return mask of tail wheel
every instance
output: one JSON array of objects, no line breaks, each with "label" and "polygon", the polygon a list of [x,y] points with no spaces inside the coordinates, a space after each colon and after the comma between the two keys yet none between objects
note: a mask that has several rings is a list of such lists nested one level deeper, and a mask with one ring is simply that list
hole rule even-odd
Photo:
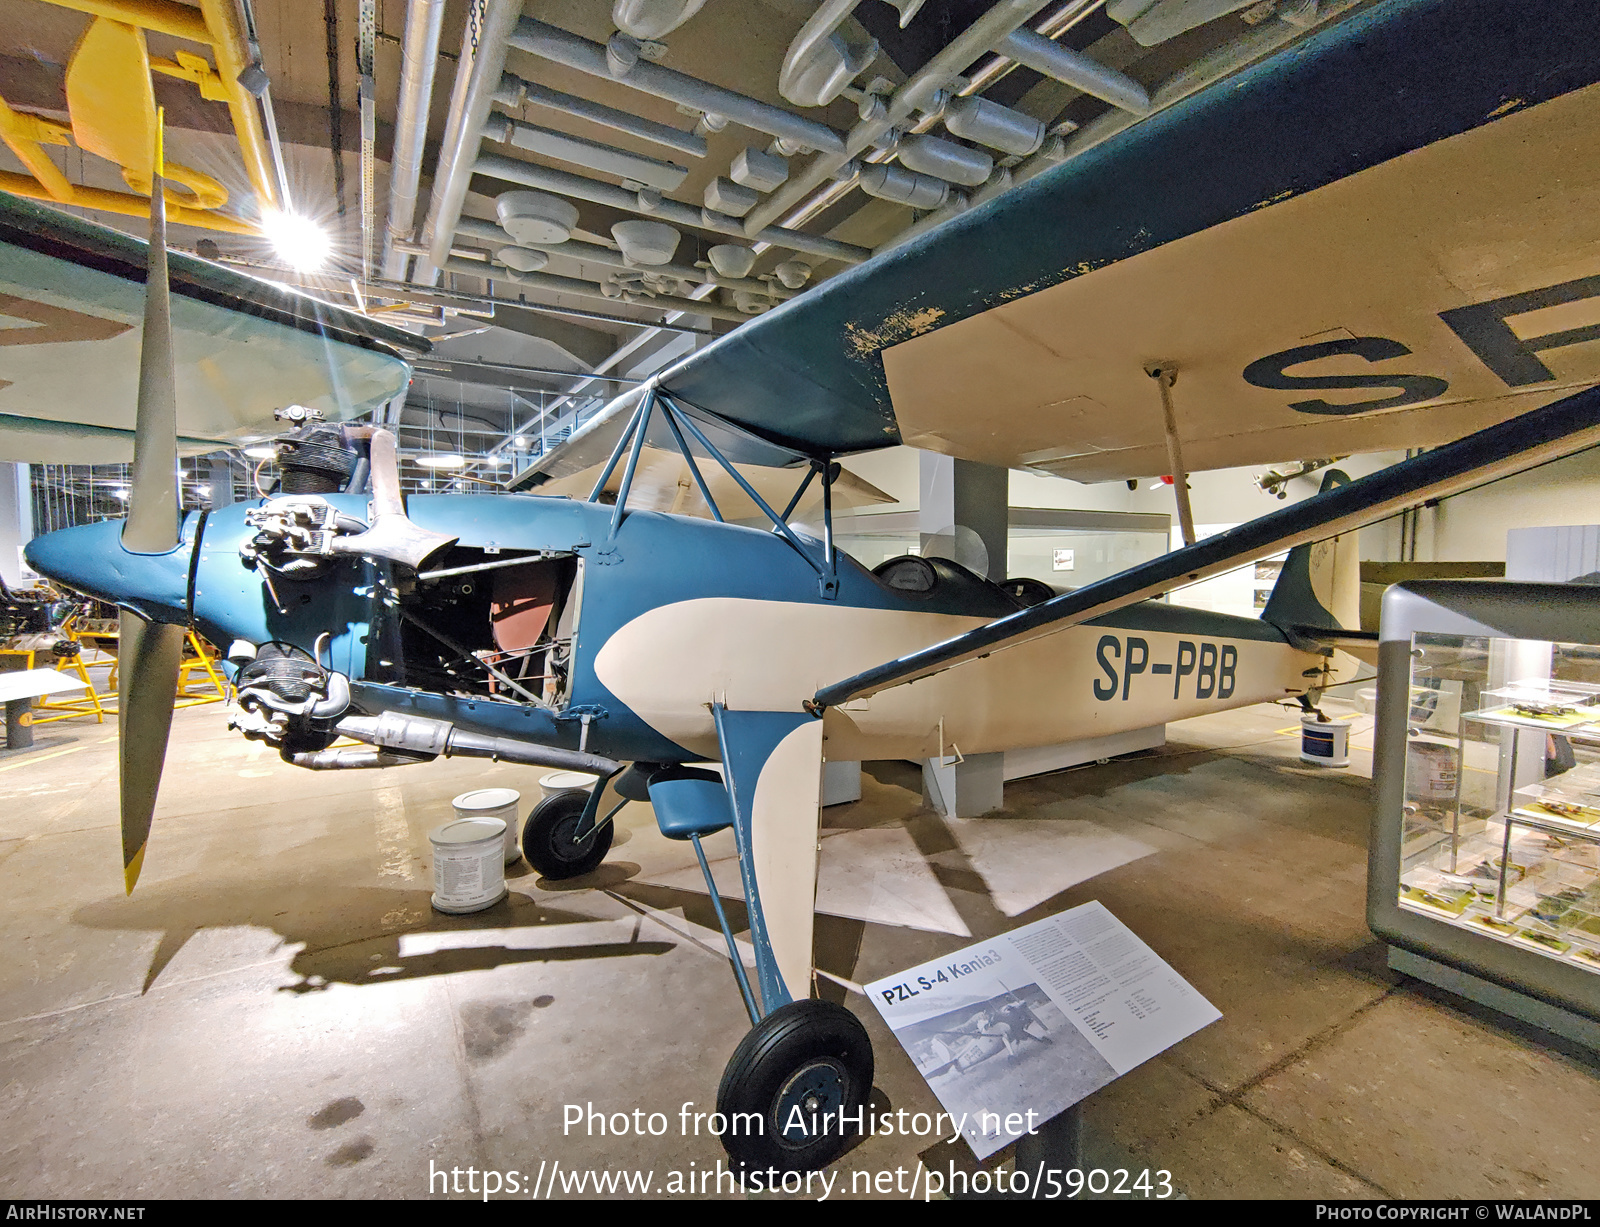
[{"label": "tail wheel", "polygon": [[718,1094],[717,1109],[726,1124],[722,1141],[733,1162],[744,1167],[790,1171],[816,1171],[836,1159],[860,1128],[873,1079],[874,1061],[870,1041],[862,1024],[848,1009],[830,1002],[808,999],[790,1003],[765,1016],[742,1040],[726,1066]]},{"label": "tail wheel", "polygon": [[525,858],[544,877],[551,880],[562,880],[581,876],[597,869],[609,850],[613,836],[612,824],[606,823],[579,840],[576,833],[589,796],[585,791],[560,792],[540,802],[530,813],[523,828],[521,845]]}]

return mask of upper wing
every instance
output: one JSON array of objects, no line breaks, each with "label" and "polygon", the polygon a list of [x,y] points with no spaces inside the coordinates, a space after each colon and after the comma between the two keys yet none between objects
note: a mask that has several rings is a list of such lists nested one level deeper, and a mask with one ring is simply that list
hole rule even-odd
[{"label": "upper wing", "polygon": [[1164,473],[1169,467],[1157,388],[1144,372],[1148,363],[1177,364],[1176,421],[1190,469],[1439,444],[1600,381],[1600,127],[1600,65],[1590,34],[1594,6],[1581,0],[1387,0],[1137,124],[1120,114],[1069,137],[1066,161],[991,202],[836,277],[682,361],[658,380],[680,400],[802,453],[834,455],[903,442],[992,464],[1039,469],[1087,480]]},{"label": "upper wing", "polygon": [[[0,460],[91,463],[129,460],[139,367],[146,244],[139,239],[0,193]],[[294,403],[318,408],[332,420],[359,416],[404,390],[410,374],[402,353],[426,351],[426,340],[290,290],[175,252],[169,253],[181,449],[205,452],[274,430],[272,410]]]}]

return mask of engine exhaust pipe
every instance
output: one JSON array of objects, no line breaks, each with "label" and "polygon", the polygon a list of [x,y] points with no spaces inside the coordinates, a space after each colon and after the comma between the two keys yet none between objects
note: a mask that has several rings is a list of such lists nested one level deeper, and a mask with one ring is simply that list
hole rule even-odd
[{"label": "engine exhaust pipe", "polygon": [[337,733],[386,749],[431,757],[442,756],[480,757],[609,777],[621,770],[623,764],[603,756],[459,730],[450,722],[386,712],[376,717],[352,716],[341,719],[335,727]]},{"label": "engine exhaust pipe", "polygon": [[367,427],[351,429],[352,437],[368,437],[372,491],[372,521],[366,532],[333,538],[333,552],[388,559],[419,571],[455,544],[457,538],[422,529],[407,518],[399,480],[397,446],[394,434],[387,430]]}]

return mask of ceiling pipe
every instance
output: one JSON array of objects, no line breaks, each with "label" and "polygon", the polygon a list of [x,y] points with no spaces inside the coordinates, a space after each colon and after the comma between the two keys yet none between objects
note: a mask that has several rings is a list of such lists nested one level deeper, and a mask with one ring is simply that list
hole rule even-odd
[{"label": "ceiling pipe", "polygon": [[708,149],[705,139],[701,136],[549,88],[506,72],[494,97],[495,102],[515,110],[526,104],[542,107],[607,127],[697,158],[707,157]]},{"label": "ceiling pipe", "polygon": [[[780,225],[791,228],[802,226],[821,212],[845,197],[854,185],[854,176],[845,176],[830,183],[782,217]],[[1037,24],[1037,33],[1055,40],[1103,6],[1104,0],[1068,0]],[[982,93],[1017,68],[1016,62],[1004,56],[991,55],[984,64],[972,73],[957,95],[961,98],[971,97]],[[938,115],[926,114],[908,129],[912,135],[930,131],[938,121]],[[893,148],[885,150],[876,150],[863,156],[862,163],[879,163],[893,158]]]},{"label": "ceiling pipe", "polygon": [[995,44],[1047,6],[1050,0],[999,0],[919,70],[887,100],[864,99],[862,105],[866,115],[849,134],[842,149],[820,151],[803,172],[755,208],[745,217],[744,234],[753,238],[834,176],[846,163],[871,148],[876,141],[918,111],[937,110],[939,92],[949,87],[959,74]]},{"label": "ceiling pipe", "polygon": [[1148,115],[1152,102],[1146,90],[1126,74],[1102,64],[1087,55],[1022,27],[993,44],[994,51],[1044,75],[1138,116]]},{"label": "ceiling pipe", "polygon": [[444,263],[444,270],[491,280],[509,282],[534,289],[595,299],[618,305],[622,303],[654,309],[677,311],[741,324],[751,317],[732,308],[715,303],[665,295],[626,297],[622,294],[610,295],[597,283],[540,272],[519,272],[499,266],[458,258],[449,258]]},{"label": "ceiling pipe", "polygon": [[475,37],[470,19],[465,33],[445,136],[440,151],[423,239],[429,250],[429,268],[418,267],[418,277],[431,283],[445,261],[465,199],[484,124],[489,115],[495,92],[499,87],[509,46],[507,39],[521,16],[521,0],[485,0],[482,22]]},{"label": "ceiling pipe", "polygon": [[496,248],[514,246],[540,251],[574,260],[630,272],[653,274],[685,281],[714,284],[720,287],[770,293],[775,299],[784,300],[793,296],[792,292],[753,278],[729,278],[716,274],[713,270],[679,264],[644,266],[630,264],[620,252],[600,245],[570,239],[561,243],[544,243],[512,239],[498,224],[480,219],[463,217],[458,224],[457,235]]},{"label": "ceiling pipe", "polygon": [[[617,315],[539,302],[529,302],[522,298],[507,298],[375,279],[368,284],[371,289],[385,291],[383,297],[411,303],[453,308],[461,314],[492,320],[495,306],[503,306],[536,313],[577,318],[624,325],[642,330],[637,336],[647,338],[664,331],[705,336],[712,336],[710,329],[678,324],[674,320],[652,323]],[[473,275],[481,277],[487,275],[482,266],[473,268]],[[596,370],[606,370],[603,362]]]},{"label": "ceiling pipe", "polygon": [[[1231,42],[1221,46],[1156,87],[1151,96],[1147,115],[1154,115],[1220,79],[1273,52],[1310,30],[1355,6],[1360,0],[1346,0],[1318,7],[1315,21],[1308,25],[1279,18],[1262,23]],[[1091,121],[1056,145],[1048,141],[1040,151],[1013,169],[1015,183],[1020,183],[1081,154],[1139,122],[1144,116],[1115,108]]]},{"label": "ceiling pipe", "polygon": [[[870,38],[863,44],[853,44],[838,35],[839,28],[862,0],[826,0],[801,28],[788,48],[779,76],[779,94],[797,106],[825,106],[832,102],[848,84],[876,59],[880,48],[877,40]],[[911,0],[909,7],[902,1],[901,29],[922,1]]]},{"label": "ceiling pipe", "polygon": [[482,131],[485,139],[514,146],[549,158],[630,180],[661,191],[675,191],[687,176],[687,167],[512,119],[497,113],[487,118]]},{"label": "ceiling pipe", "polygon": [[614,77],[607,61],[606,46],[530,18],[522,18],[509,38],[510,45],[529,53],[684,106],[720,116],[775,137],[783,137],[811,149],[842,154],[845,139],[834,129],[779,108],[641,59],[623,77]]},{"label": "ceiling pipe", "polygon": [[[670,199],[661,199],[653,209],[642,209],[638,194],[600,181],[493,154],[479,155],[472,171],[503,181],[613,207],[627,212],[713,233],[746,236],[738,221],[728,217],[719,223],[716,215]],[[871,254],[869,249],[827,238],[774,227],[763,228],[757,237],[770,245],[853,264],[865,261]]]},{"label": "ceiling pipe", "polygon": [[[1101,6],[1104,0],[1066,0],[1039,25],[1039,31],[1047,37],[1058,37],[1090,15]],[[843,196],[850,188],[850,182],[834,182],[800,204],[782,220],[786,227],[800,226]],[[964,96],[979,93],[1012,71],[1016,63],[1005,56],[992,56],[984,66],[974,73],[960,93]],[[650,341],[662,331],[692,331],[669,321],[643,330],[596,369],[602,372]],[[533,476],[534,470],[528,468],[506,483],[508,489],[517,489]],[[934,117],[926,116],[913,127],[914,132],[926,131],[934,125]],[[577,394],[578,388],[549,407],[553,412]],[[514,431],[492,450],[498,451],[511,441]],[[878,160],[879,154],[867,156],[868,161]],[[767,244],[760,244],[756,250],[764,250]]]},{"label": "ceiling pipe", "polygon": [[401,68],[401,79],[390,176],[389,202],[380,261],[384,279],[404,279],[410,258],[394,249],[395,239],[410,240],[413,230],[444,7],[444,0],[408,0]]}]

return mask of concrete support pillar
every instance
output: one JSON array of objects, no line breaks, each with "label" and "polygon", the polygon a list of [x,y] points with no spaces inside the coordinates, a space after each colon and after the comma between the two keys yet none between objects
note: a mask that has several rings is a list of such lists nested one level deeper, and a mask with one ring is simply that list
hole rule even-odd
[{"label": "concrete support pillar", "polygon": [[[1006,579],[1009,508],[1009,473],[1005,468],[969,462],[929,452],[920,453],[919,520],[923,555],[948,558],[985,577],[998,581]],[[997,810],[1003,805],[1004,753],[969,755],[955,763],[959,746],[946,746],[947,757],[923,762],[924,801],[946,817],[971,817]]]},{"label": "concrete support pillar", "polygon": [[1009,472],[1005,468],[989,466],[924,451],[920,455],[920,529],[923,555],[948,558],[985,577],[998,581],[1006,579],[1009,505]]},{"label": "concrete support pillar", "polygon": [[33,536],[32,502],[29,465],[18,463],[0,463],[0,575],[8,585],[21,585],[24,569],[20,550]]}]

